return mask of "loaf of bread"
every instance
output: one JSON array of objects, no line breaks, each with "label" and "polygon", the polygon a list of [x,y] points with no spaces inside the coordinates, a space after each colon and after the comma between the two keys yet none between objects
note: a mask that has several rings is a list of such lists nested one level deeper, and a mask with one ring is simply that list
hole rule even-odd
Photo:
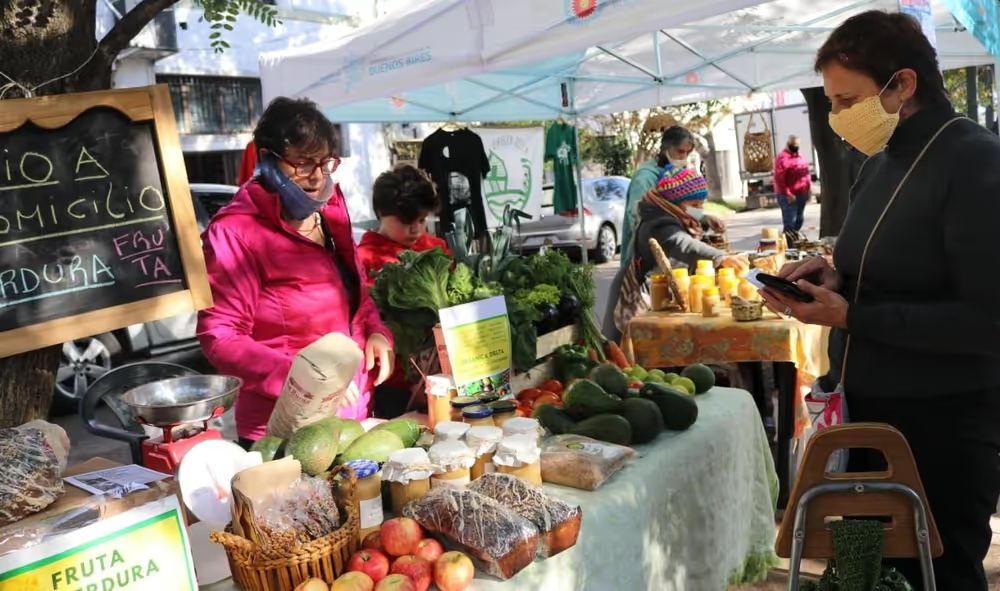
[{"label": "loaf of bread", "polygon": [[484,475],[470,485],[469,489],[491,498],[534,524],[540,533],[538,546],[536,552],[538,558],[544,559],[570,548],[576,544],[582,520],[582,509],[578,506],[574,506],[555,498],[517,477],[507,474],[494,473]]},{"label": "loaf of bread", "polygon": [[493,576],[505,580],[510,578],[533,562],[537,549],[539,533],[532,523],[490,498],[467,489],[442,487],[433,489],[418,500],[407,505],[403,511],[404,515],[414,519],[428,531],[443,537],[451,543],[458,546],[477,561],[481,569]]}]

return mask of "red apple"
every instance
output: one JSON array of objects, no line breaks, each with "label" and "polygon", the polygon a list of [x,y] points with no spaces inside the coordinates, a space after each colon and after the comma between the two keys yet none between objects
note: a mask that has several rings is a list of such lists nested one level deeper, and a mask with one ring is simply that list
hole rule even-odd
[{"label": "red apple", "polygon": [[389,574],[390,564],[388,557],[380,551],[376,550],[363,550],[353,554],[348,563],[348,571],[354,571],[361,572],[367,575],[376,583],[380,581]]},{"label": "red apple", "polygon": [[336,579],[330,589],[330,591],[373,591],[375,584],[371,577],[363,572],[357,571],[351,571]]},{"label": "red apple", "polygon": [[470,558],[461,552],[449,551],[438,558],[434,566],[434,580],[440,591],[463,591],[469,588],[475,575],[475,568]]},{"label": "red apple", "polygon": [[436,540],[432,538],[426,538],[418,542],[414,555],[433,564],[444,552],[442,545]]},{"label": "red apple", "polygon": [[422,529],[418,523],[412,519],[403,517],[388,520],[382,526],[380,532],[380,541],[386,553],[392,557],[396,557],[414,554],[417,544],[424,537]]},{"label": "red apple", "polygon": [[416,591],[426,591],[430,586],[433,579],[433,563],[412,555],[407,555],[396,559],[392,566],[391,572],[394,574],[401,574],[410,578],[414,585]]},{"label": "red apple", "polygon": [[384,552],[381,541],[379,529],[368,534],[364,539],[362,545],[362,549],[372,549]]},{"label": "red apple", "polygon": [[374,591],[418,591],[413,581],[407,576],[400,574],[393,574],[388,576],[377,584]]}]

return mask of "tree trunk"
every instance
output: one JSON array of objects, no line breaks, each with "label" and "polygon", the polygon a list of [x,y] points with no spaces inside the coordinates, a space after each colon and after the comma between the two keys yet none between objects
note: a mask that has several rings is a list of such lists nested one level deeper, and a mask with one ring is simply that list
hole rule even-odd
[{"label": "tree trunk", "polygon": [[831,108],[830,103],[822,88],[802,89],[808,108],[811,137],[819,159],[821,194],[821,213],[820,236],[837,236],[846,216],[849,204],[849,192],[857,173],[859,159],[833,131],[829,125],[828,118]]},{"label": "tree trunk", "polygon": [[709,131],[705,136],[708,149],[704,163],[705,167],[705,177],[709,190],[709,200],[718,203],[724,203],[724,199],[721,174],[720,172],[718,155],[713,132]]}]

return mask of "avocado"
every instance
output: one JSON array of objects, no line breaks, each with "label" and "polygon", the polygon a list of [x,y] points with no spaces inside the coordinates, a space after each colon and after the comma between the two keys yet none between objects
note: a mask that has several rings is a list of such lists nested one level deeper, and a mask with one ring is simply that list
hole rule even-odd
[{"label": "avocado", "polygon": [[313,423],[296,431],[287,442],[285,450],[285,455],[293,457],[300,462],[304,473],[312,476],[316,476],[328,470],[338,451],[339,433],[333,432],[324,425],[317,423]]},{"label": "avocado", "polygon": [[594,415],[605,413],[619,413],[622,406],[622,398],[608,393],[592,380],[582,379],[572,383],[563,395],[563,400],[566,412],[573,418],[584,418]]},{"label": "avocado", "polygon": [[624,417],[614,414],[599,414],[578,422],[570,431],[570,433],[621,445],[630,445],[632,438],[632,431],[630,423]]},{"label": "avocado", "polygon": [[590,374],[590,379],[592,380],[607,392],[621,397],[626,395],[629,381],[625,374],[616,365],[609,363],[604,363],[593,369]]},{"label": "avocado", "polygon": [[660,409],[666,429],[675,430],[686,430],[696,421],[698,414],[698,405],[692,397],[671,387],[653,383],[648,383],[639,391],[643,397],[655,403]]},{"label": "avocado", "polygon": [[694,364],[687,367],[683,370],[681,375],[691,380],[696,386],[695,394],[703,394],[715,386],[716,379],[714,373],[711,368],[703,364]]},{"label": "avocado", "polygon": [[553,435],[559,435],[567,433],[572,429],[575,424],[573,420],[565,411],[550,404],[545,404],[534,409],[532,417],[538,420],[542,426],[549,430]]},{"label": "avocado", "polygon": [[652,442],[664,429],[664,420],[658,404],[650,400],[638,398],[624,400],[622,415],[630,424],[632,433],[632,442],[638,444]]}]

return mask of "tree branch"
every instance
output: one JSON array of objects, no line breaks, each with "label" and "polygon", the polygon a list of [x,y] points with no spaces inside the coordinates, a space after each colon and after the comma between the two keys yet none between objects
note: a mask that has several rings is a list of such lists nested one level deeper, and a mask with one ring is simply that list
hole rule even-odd
[{"label": "tree branch", "polygon": [[127,12],[100,41],[98,47],[99,52],[108,63],[112,62],[120,52],[126,48],[131,40],[142,31],[144,27],[152,21],[155,16],[167,8],[177,3],[180,0],[143,0]]}]

